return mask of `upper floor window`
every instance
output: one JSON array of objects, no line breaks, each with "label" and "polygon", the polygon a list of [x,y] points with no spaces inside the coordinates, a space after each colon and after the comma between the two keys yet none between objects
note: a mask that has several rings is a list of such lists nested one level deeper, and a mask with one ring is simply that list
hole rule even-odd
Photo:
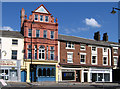
[{"label": "upper floor window", "polygon": [[1,48],[0,50],[0,60],[1,58]]},{"label": "upper floor window", "polygon": [[113,49],[113,51],[116,55],[118,53],[118,49]]},{"label": "upper floor window", "polygon": [[85,45],[81,45],[80,48],[80,50],[86,50],[86,46]]},{"label": "upper floor window", "polygon": [[17,59],[17,50],[12,50],[12,57],[10,58],[14,59]]},{"label": "upper floor window", "polygon": [[107,65],[108,64],[107,57],[103,57],[103,65]]},{"label": "upper floor window", "polygon": [[47,38],[47,30],[44,30],[44,32],[43,37],[46,38]]},{"label": "upper floor window", "polygon": [[12,45],[18,45],[18,40],[14,39],[12,39]]},{"label": "upper floor window", "polygon": [[51,39],[54,39],[54,31],[51,31]]},{"label": "upper floor window", "polygon": [[114,65],[117,65],[118,59],[118,57],[114,57]]},{"label": "upper floor window", "polygon": [[72,52],[68,52],[67,55],[67,63],[73,63],[73,53]]},{"label": "upper floor window", "polygon": [[35,51],[34,56],[36,60],[37,58],[37,45],[35,45],[34,47],[35,49]]},{"label": "upper floor window", "polygon": [[54,51],[50,51],[50,59],[53,60],[54,60]]},{"label": "upper floor window", "polygon": [[28,59],[31,59],[31,49],[28,49]]},{"label": "upper floor window", "polygon": [[54,46],[52,46],[51,45],[50,50],[54,50]]},{"label": "upper floor window", "polygon": [[39,59],[45,59],[45,48],[42,44],[39,48]]},{"label": "upper floor window", "polygon": [[83,64],[85,64],[85,61],[86,55],[82,54],[80,56],[80,62]]},{"label": "upper floor window", "polygon": [[66,42],[66,48],[74,48],[74,43],[70,42]]},{"label": "upper floor window", "polygon": [[32,29],[29,29],[28,32],[28,36],[31,37],[32,35]]},{"label": "upper floor window", "polygon": [[40,15],[40,21],[43,21],[43,15]]},{"label": "upper floor window", "polygon": [[33,19],[38,20],[38,15],[35,15],[35,18]]},{"label": "upper floor window", "polygon": [[96,47],[92,47],[92,51],[96,51]]},{"label": "upper floor window", "polygon": [[48,16],[45,16],[45,22],[48,22],[49,20]]},{"label": "upper floor window", "polygon": [[97,60],[96,56],[92,56],[92,64],[97,64]]},{"label": "upper floor window", "polygon": [[107,52],[107,48],[104,48],[104,52]]},{"label": "upper floor window", "polygon": [[40,37],[40,30],[36,30],[36,37]]}]

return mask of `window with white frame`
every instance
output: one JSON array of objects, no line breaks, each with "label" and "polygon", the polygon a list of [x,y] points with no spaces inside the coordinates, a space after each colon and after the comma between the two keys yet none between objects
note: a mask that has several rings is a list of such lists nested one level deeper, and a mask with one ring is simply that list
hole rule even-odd
[{"label": "window with white frame", "polygon": [[54,60],[54,51],[50,51],[50,60]]},{"label": "window with white frame", "polygon": [[40,15],[40,21],[43,22],[43,15]]},{"label": "window with white frame", "polygon": [[86,46],[84,45],[80,45],[80,50],[86,50]]},{"label": "window with white frame", "polygon": [[12,55],[11,59],[17,59],[17,50],[12,50]]},{"label": "window with white frame", "polygon": [[46,38],[47,38],[47,30],[44,30],[44,32],[43,37]]},{"label": "window with white frame", "polygon": [[73,53],[71,52],[67,52],[67,63],[73,63]]},{"label": "window with white frame", "polygon": [[35,45],[35,51],[34,58],[37,59],[37,45]]},{"label": "window with white frame", "polygon": [[54,39],[54,31],[51,31],[51,39]]},{"label": "window with white frame", "polygon": [[92,56],[92,64],[97,64],[97,57],[96,56]]},{"label": "window with white frame", "polygon": [[31,59],[31,49],[28,49],[28,59]]},{"label": "window with white frame", "polygon": [[45,22],[48,22],[49,20],[48,16],[45,16]]},{"label": "window with white frame", "polygon": [[114,57],[114,65],[117,65],[118,59],[118,57]]},{"label": "window with white frame", "polygon": [[12,39],[12,45],[18,45],[18,40],[16,39]]},{"label": "window with white frame", "polygon": [[52,46],[51,45],[50,50],[54,50],[54,46]]},{"label": "window with white frame", "polygon": [[32,35],[32,29],[28,29],[28,36],[31,37]]},{"label": "window with white frame", "polygon": [[40,37],[40,30],[36,30],[36,37]]},{"label": "window with white frame", "polygon": [[1,43],[1,37],[0,39],[0,45]]},{"label": "window with white frame", "polygon": [[104,52],[107,52],[107,48],[104,48]]},{"label": "window with white frame", "polygon": [[74,48],[74,43],[70,42],[66,42],[66,48],[72,48],[70,49]]},{"label": "window with white frame", "polygon": [[118,49],[113,49],[114,54],[117,54],[118,53]]},{"label": "window with white frame", "polygon": [[92,47],[92,51],[96,51],[96,47]]},{"label": "window with white frame", "polygon": [[36,14],[34,20],[36,20],[37,22],[38,18],[38,14],[37,16]]},{"label": "window with white frame", "polygon": [[80,63],[85,64],[86,56],[85,54],[80,54]]},{"label": "window with white frame", "polygon": [[39,59],[45,59],[45,48],[42,44],[39,48]]},{"label": "window with white frame", "polygon": [[103,57],[103,65],[107,65],[108,64],[108,60],[107,57]]}]

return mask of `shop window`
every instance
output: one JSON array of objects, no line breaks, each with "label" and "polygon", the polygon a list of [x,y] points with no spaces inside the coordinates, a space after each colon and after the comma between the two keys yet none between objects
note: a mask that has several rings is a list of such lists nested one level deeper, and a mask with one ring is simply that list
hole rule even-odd
[{"label": "shop window", "polygon": [[50,68],[48,68],[47,71],[47,76],[50,76]]},{"label": "shop window", "polygon": [[45,50],[44,46],[40,46],[39,49],[39,59],[45,59]]},{"label": "shop window", "polygon": [[51,71],[51,76],[55,76],[55,69],[53,67]]},{"label": "shop window", "polygon": [[42,69],[40,67],[38,70],[38,76],[42,76]]},{"label": "shop window", "polygon": [[46,76],[46,69],[44,67],[43,72],[43,76]]},{"label": "shop window", "polygon": [[74,43],[70,42],[66,42],[66,48],[69,49],[70,48],[71,49],[72,48],[73,50],[74,46]]},{"label": "shop window", "polygon": [[35,16],[34,20],[38,20],[38,15],[35,15]]},{"label": "shop window", "polygon": [[45,16],[45,22],[48,22],[49,20],[48,16]]},{"label": "shop window", "polygon": [[109,73],[105,73],[104,76],[104,81],[110,81],[110,74]]},{"label": "shop window", "polygon": [[12,50],[12,59],[17,59],[17,50]]},{"label": "shop window", "polygon": [[67,53],[67,63],[73,63],[73,53]]},{"label": "shop window", "polygon": [[51,39],[54,39],[54,31],[51,31]]},{"label": "shop window", "polygon": [[14,39],[12,39],[12,45],[18,45],[18,40]]},{"label": "shop window", "polygon": [[97,73],[92,73],[92,82],[96,82],[97,80]]},{"label": "shop window", "polygon": [[40,21],[43,22],[43,15],[40,15]]},{"label": "shop window", "polygon": [[5,70],[5,75],[8,75],[8,70]]},{"label": "shop window", "polygon": [[62,72],[62,80],[75,80],[75,76],[74,78],[75,75],[74,72]]},{"label": "shop window", "polygon": [[103,77],[103,73],[98,73],[98,81],[102,81]]},{"label": "shop window", "polygon": [[47,30],[44,30],[44,32],[43,37],[46,38],[47,38]]}]

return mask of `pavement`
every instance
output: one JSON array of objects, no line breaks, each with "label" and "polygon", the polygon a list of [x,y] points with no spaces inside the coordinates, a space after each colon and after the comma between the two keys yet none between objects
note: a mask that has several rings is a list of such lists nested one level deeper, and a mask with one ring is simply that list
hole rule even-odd
[{"label": "pavement", "polygon": [[24,89],[28,89],[32,88],[33,89],[37,89],[42,88],[43,89],[43,87],[45,87],[49,89],[51,87],[56,88],[54,89],[59,88],[60,89],[61,87],[62,89],[66,87],[71,87],[71,89],[74,88],[72,89],[76,88],[75,89],[79,88],[80,89],[80,88],[83,89],[120,89],[120,84],[116,83],[87,83],[73,82],[74,83],[70,82],[58,82],[60,83],[52,82],[34,82],[30,83],[24,82],[7,82],[7,86],[2,86],[2,88],[0,89],[22,89],[20,88]]}]

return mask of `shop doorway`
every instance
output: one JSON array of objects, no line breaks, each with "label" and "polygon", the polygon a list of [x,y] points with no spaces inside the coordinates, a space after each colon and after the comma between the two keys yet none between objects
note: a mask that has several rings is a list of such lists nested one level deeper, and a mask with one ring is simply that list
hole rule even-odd
[{"label": "shop doorway", "polygon": [[76,70],[76,82],[80,82],[80,70]]},{"label": "shop doorway", "polygon": [[88,73],[84,73],[84,82],[88,82],[88,78],[86,77],[88,77]]},{"label": "shop doorway", "polygon": [[17,81],[17,70],[10,70],[10,75],[11,81]]}]

